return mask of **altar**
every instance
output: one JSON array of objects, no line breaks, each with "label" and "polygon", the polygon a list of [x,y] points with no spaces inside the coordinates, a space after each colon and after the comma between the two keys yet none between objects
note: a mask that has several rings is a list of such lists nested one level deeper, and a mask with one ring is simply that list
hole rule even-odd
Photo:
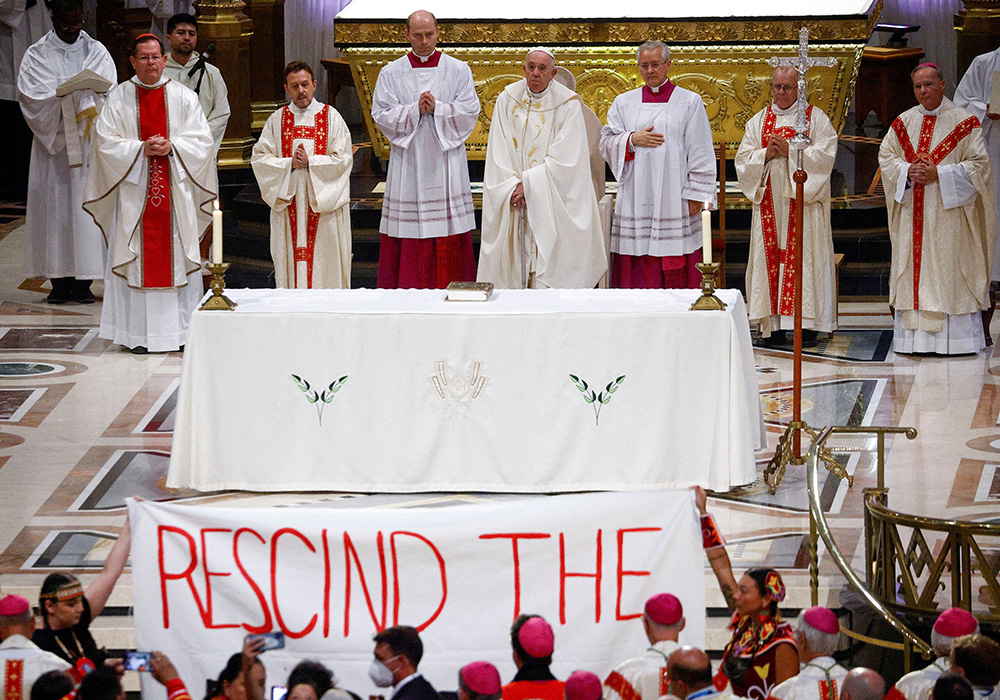
[{"label": "altar", "polygon": [[719,290],[726,311],[689,311],[697,290],[496,290],[488,302],[447,302],[442,290],[226,290],[238,307],[233,311],[195,311],[184,356],[167,487],[204,490],[399,492],[557,492],[678,488],[698,484],[721,492],[755,480],[754,452],[765,439],[749,330],[743,298],[737,290]]},{"label": "altar", "polygon": [[[526,49],[541,44],[554,48],[558,63],[574,73],[578,93],[603,122],[615,96],[642,85],[636,63],[635,49],[644,41],[661,39],[671,47],[670,80],[699,94],[704,99],[716,144],[725,140],[730,158],[734,155],[749,119],[769,102],[770,56],[797,56],[799,30],[804,25],[810,30],[810,56],[836,58],[836,66],[811,69],[807,86],[809,102],[825,111],[838,131],[843,129],[863,51],[881,11],[883,0],[828,0],[820,4],[789,0],[748,3],[743,0],[703,0],[695,6],[684,3],[623,0],[606,9],[615,16],[598,16],[599,9],[570,0],[513,0],[500,4],[441,0],[432,7],[440,23],[439,49],[469,64],[483,108],[478,124],[466,143],[469,159],[484,160],[492,109],[498,94],[508,85],[523,78],[522,65]],[[380,158],[387,159],[390,145],[371,120],[371,96],[380,69],[409,50],[404,34],[405,18],[418,6],[401,0],[354,0],[335,17],[335,42],[349,63],[374,150]]]}]

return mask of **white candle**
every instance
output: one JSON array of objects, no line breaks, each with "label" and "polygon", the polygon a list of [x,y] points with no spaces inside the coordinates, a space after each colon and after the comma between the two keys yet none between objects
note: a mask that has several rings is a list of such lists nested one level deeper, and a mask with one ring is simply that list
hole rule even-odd
[{"label": "white candle", "polygon": [[219,201],[215,200],[214,204],[213,217],[212,257],[213,264],[218,265],[222,264],[222,235],[223,227],[222,212],[219,207]]},{"label": "white candle", "polygon": [[709,209],[709,203],[706,202],[702,212],[703,255],[703,262],[706,264],[712,264],[712,244],[711,221],[711,213]]}]

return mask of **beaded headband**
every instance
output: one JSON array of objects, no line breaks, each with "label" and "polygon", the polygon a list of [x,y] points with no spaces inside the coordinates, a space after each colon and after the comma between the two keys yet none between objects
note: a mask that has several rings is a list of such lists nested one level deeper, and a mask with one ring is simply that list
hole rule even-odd
[{"label": "beaded headband", "polygon": [[51,592],[39,595],[40,599],[45,600],[51,600],[63,602],[84,596],[84,590],[79,582],[72,582]]}]

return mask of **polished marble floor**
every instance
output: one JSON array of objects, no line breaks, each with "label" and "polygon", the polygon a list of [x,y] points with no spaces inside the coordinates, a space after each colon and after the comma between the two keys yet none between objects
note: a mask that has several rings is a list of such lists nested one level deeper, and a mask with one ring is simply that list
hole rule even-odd
[{"label": "polished marble floor", "polygon": [[[299,503],[363,506],[442,504],[480,500],[482,496],[452,495],[349,497],[337,494],[202,494],[164,489],[182,358],[178,353],[136,356],[96,336],[101,304],[48,306],[42,282],[24,279],[21,267],[22,230],[15,223],[0,226],[0,510],[0,587],[35,599],[42,577],[52,569],[77,570],[85,580],[99,568],[124,518],[123,499],[134,494],[157,500],[183,500],[194,503],[240,502],[264,505]],[[840,332],[804,360],[803,418],[811,425],[912,426],[920,431],[916,440],[890,439],[886,479],[891,507],[905,512],[979,521],[1000,517],[1000,361],[992,348],[975,356],[951,358],[894,356],[885,343],[891,321],[885,303],[845,303],[840,305]],[[786,608],[808,606],[806,493],[802,468],[791,468],[775,497],[759,483],[711,499],[736,567],[765,563],[785,570],[791,593]],[[858,571],[863,561],[861,490],[875,484],[874,441],[868,438],[835,439],[837,461],[855,477],[854,488],[828,475],[820,498],[842,549]],[[770,449],[757,454],[762,470],[791,414],[792,365],[790,353],[757,349],[756,362]],[[132,646],[131,583],[127,571],[110,602],[110,613],[94,624],[99,641],[112,649]],[[843,579],[826,558],[821,569],[822,601],[836,607]],[[725,640],[724,620],[718,612],[709,630],[708,646],[719,649]],[[709,607],[720,608],[723,602],[709,570],[705,570]]]}]

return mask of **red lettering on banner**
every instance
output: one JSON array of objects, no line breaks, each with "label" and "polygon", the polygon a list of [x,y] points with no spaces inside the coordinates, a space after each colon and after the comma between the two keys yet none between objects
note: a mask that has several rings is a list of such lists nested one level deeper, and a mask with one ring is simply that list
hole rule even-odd
[{"label": "red lettering on banner", "polygon": [[560,601],[559,606],[560,624],[566,625],[566,579],[572,577],[595,578],[595,623],[599,623],[601,614],[602,551],[602,530],[598,529],[596,537],[596,558],[595,573],[571,572],[566,571],[565,550],[565,536],[561,532],[559,536],[560,575]]},{"label": "red lettering on banner", "polygon": [[495,533],[479,535],[479,539],[501,539],[508,538],[511,540],[513,555],[514,595],[514,609],[513,618],[516,619],[520,614],[520,572],[519,549],[519,540],[524,539],[548,539],[552,535],[544,533]]},{"label": "red lettering on banner", "polygon": [[622,588],[623,578],[626,576],[634,576],[641,577],[650,575],[650,571],[638,570],[626,570],[623,568],[624,556],[624,536],[628,533],[653,532],[658,532],[663,529],[659,527],[647,527],[643,528],[625,528],[617,531],[617,543],[618,555],[617,559],[616,592],[616,620],[627,620],[639,618],[642,613],[623,615],[621,611]]},{"label": "red lettering on banner", "polygon": [[231,575],[231,572],[212,571],[209,567],[209,557],[206,538],[206,535],[210,533],[228,533],[233,531],[231,529],[221,528],[203,528],[200,532],[205,583],[205,598],[206,610],[208,622],[207,627],[213,629],[219,629],[238,628],[240,624],[214,624],[213,619],[213,610],[211,586],[211,577],[227,577]]},{"label": "red lettering on banner", "polygon": [[330,624],[330,603],[331,581],[331,562],[329,550],[328,535],[328,531],[324,528],[321,533],[321,538],[323,549],[324,573],[323,614],[323,637],[328,639]]},{"label": "red lettering on banner", "polygon": [[[193,581],[193,573],[198,563],[197,545],[193,537],[181,528],[165,525],[159,525],[157,530],[158,542],[158,558],[161,587],[163,618],[164,629],[169,629],[169,607],[167,597],[167,582],[171,580],[186,580],[196,603],[204,624],[208,627],[208,616]],[[164,535],[167,532],[182,536],[187,542],[190,554],[190,561],[186,569],[179,573],[169,573],[165,572],[164,549]]]},{"label": "red lettering on banner", "polygon": [[353,558],[358,570],[359,578],[370,614],[377,631],[383,631],[386,627],[387,601],[387,581],[383,534],[379,531],[376,541],[380,566],[382,600],[381,613],[381,621],[376,617],[365,575],[355,548],[349,534],[345,531],[343,535],[345,563],[345,596],[344,619],[344,637],[349,636],[351,588],[351,556]]},{"label": "red lettering on banner", "polygon": [[277,587],[277,549],[279,539],[284,535],[293,535],[305,544],[311,552],[315,553],[316,549],[308,539],[300,532],[292,528],[282,528],[274,533],[271,539],[271,594],[275,617],[280,628],[287,637],[295,639],[304,637],[310,633],[317,623],[318,615],[314,614],[305,628],[297,632],[288,629],[281,615],[278,602]]},{"label": "red lettering on banner", "polygon": [[397,535],[413,537],[425,543],[433,552],[437,560],[441,579],[442,591],[440,603],[434,613],[424,623],[415,626],[418,632],[423,631],[439,616],[446,602],[448,589],[445,562],[436,546],[427,538],[416,533],[404,531],[396,531],[390,534],[390,545],[393,569],[394,592],[393,624],[398,626],[399,622],[398,616],[400,601],[399,581],[396,544],[395,543]]},{"label": "red lettering on banner", "polygon": [[253,529],[247,528],[241,528],[235,531],[233,538],[233,555],[237,567],[257,598],[263,614],[264,620],[260,626],[253,626],[246,623],[241,624],[249,634],[259,634],[272,630],[272,618],[264,593],[243,566],[239,556],[239,539],[242,534],[249,533],[259,539],[262,544],[266,544],[266,539]]}]

